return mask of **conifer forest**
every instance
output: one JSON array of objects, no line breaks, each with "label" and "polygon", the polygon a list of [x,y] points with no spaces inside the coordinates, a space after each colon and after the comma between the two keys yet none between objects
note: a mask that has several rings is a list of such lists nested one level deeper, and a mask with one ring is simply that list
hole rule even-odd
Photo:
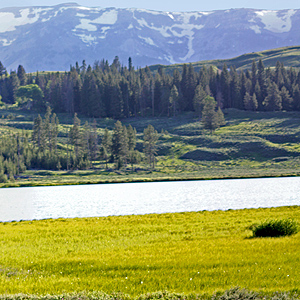
[{"label": "conifer forest", "polygon": [[[186,65],[170,74],[161,67],[153,73],[148,67],[135,69],[129,57],[128,66],[122,66],[117,56],[111,64],[104,60],[95,62],[93,66],[87,65],[84,60],[81,65],[77,62],[68,72],[45,72],[27,73],[21,64],[16,71],[8,72],[0,61],[0,87],[1,105],[13,107],[38,114],[34,120],[31,132],[25,131],[21,133],[10,132],[0,140],[0,181],[13,180],[15,176],[30,168],[53,170],[89,169],[94,161],[101,158],[106,164],[113,162],[116,169],[129,165],[133,166],[141,161],[142,155],[150,167],[155,168],[156,143],[158,139],[158,134],[154,127],[150,125],[143,130],[143,151],[136,151],[136,129],[131,126],[124,126],[120,121],[131,118],[156,117],[175,117],[186,112],[193,112],[211,133],[218,127],[225,125],[224,116],[222,110],[230,108],[252,111],[300,111],[300,72],[293,68],[286,68],[279,61],[274,68],[265,68],[262,61],[253,61],[251,70],[237,71],[235,67],[223,66],[222,70],[215,67],[203,67],[197,73],[191,64]],[[63,113],[72,114],[73,122],[67,135],[66,141],[63,147],[57,144],[59,120],[57,115]],[[116,120],[115,126],[112,132],[106,130],[100,138],[97,132],[96,119],[107,118]],[[94,122],[82,124],[78,116],[89,117]]]}]

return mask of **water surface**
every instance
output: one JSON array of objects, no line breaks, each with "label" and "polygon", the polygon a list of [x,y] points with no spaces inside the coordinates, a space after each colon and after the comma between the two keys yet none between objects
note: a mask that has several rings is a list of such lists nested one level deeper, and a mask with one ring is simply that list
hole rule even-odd
[{"label": "water surface", "polygon": [[267,207],[275,207],[289,205],[300,205],[300,177],[287,177],[282,178],[245,179],[227,180],[192,181],[113,184],[62,186],[38,187],[0,189],[0,221],[25,220],[53,218],[64,218],[121,215],[178,212],[209,210],[219,210]]}]

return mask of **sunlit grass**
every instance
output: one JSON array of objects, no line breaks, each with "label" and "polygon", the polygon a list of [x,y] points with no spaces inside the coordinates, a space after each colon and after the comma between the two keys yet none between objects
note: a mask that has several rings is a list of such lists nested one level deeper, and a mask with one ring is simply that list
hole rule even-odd
[{"label": "sunlit grass", "polygon": [[282,238],[253,239],[249,226],[267,219],[290,218],[300,221],[300,207],[285,207],[283,208],[219,211],[137,216],[129,216],[77,219],[66,219],[4,223],[0,223],[0,294],[28,293],[33,294],[55,294],[85,291],[121,292],[134,295],[162,290],[189,293],[212,293],[218,290],[223,291],[235,286],[246,287],[253,290],[269,292],[280,291],[291,291],[300,288],[300,272],[298,267],[300,260],[300,235]]},{"label": "sunlit grass", "polygon": [[[147,164],[146,159],[132,168],[130,165],[120,170],[116,170],[113,163],[108,163],[108,170],[105,169],[105,162],[98,157],[91,170],[56,171],[34,170],[27,170],[13,182],[1,183],[0,187],[15,186],[25,186],[97,183],[148,181],[229,178],[265,177],[276,176],[300,176],[300,112],[252,112],[230,109],[224,110],[226,121],[226,126],[219,128],[212,134],[204,129],[198,117],[192,113],[187,113],[170,118],[164,117],[156,118],[151,117],[123,119],[123,124],[128,126],[130,124],[137,129],[137,148],[142,154],[143,150],[143,130],[148,124],[152,124],[160,135],[157,152],[157,163],[154,170]],[[7,135],[9,131],[20,132],[24,129],[31,135],[32,122],[38,113],[15,110],[0,110],[0,131],[1,135]],[[69,130],[72,125],[72,114],[59,114],[60,123],[59,127],[58,150],[66,154]],[[97,119],[97,131],[101,139],[105,127],[112,132],[116,120],[107,119]],[[93,123],[92,119],[80,117],[83,125],[86,121]]]}]

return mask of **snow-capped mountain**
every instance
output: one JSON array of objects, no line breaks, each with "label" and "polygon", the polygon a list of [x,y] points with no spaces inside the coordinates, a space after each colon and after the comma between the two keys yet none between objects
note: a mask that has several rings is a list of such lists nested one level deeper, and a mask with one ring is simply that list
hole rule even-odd
[{"label": "snow-capped mountain", "polygon": [[23,65],[27,71],[46,70],[69,70],[70,64],[74,65],[77,60],[80,64],[84,58],[90,65],[96,60],[107,59],[111,62],[114,57],[118,55],[122,64],[126,64],[130,56],[135,66],[142,66],[154,64],[167,64],[189,62],[211,59],[228,58],[250,52],[300,44],[300,10],[291,10],[273,11],[249,9],[236,9],[205,12],[163,12],[140,9],[98,8],[84,7],[74,3],[69,3],[48,7],[36,7],[6,8],[0,10],[0,60],[7,69],[16,69],[19,64]]}]

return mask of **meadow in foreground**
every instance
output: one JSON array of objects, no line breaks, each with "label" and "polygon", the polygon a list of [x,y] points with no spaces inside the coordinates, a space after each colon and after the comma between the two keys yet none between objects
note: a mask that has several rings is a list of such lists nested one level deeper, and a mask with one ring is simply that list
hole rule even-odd
[{"label": "meadow in foreground", "polygon": [[253,238],[249,227],[268,219],[291,218],[300,222],[300,206],[276,208],[194,212],[171,214],[135,216],[124,216],[97,218],[65,219],[0,223],[0,294],[57,294],[86,291],[102,291],[106,293],[120,292],[133,296],[151,292],[167,290],[171,292],[184,293],[212,294],[218,291],[222,292],[235,286],[245,287],[252,290],[270,293],[277,291],[299,291],[300,281],[299,261],[300,233],[290,237],[270,238]]}]

